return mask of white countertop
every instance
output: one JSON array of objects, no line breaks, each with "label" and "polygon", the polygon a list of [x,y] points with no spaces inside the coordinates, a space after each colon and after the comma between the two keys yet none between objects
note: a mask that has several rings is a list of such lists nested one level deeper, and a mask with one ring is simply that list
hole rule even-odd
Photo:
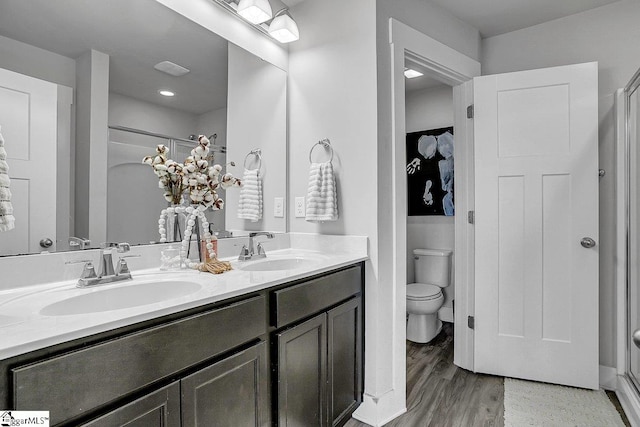
[{"label": "white countertop", "polygon": [[[17,288],[0,291],[0,360],[38,349],[151,319],[235,297],[325,272],[367,259],[366,242],[364,237],[364,251],[362,244],[350,245],[341,250],[332,245],[325,251],[295,248],[267,252],[270,259],[301,257],[312,261],[292,270],[262,271],[241,271],[241,263],[231,259],[234,270],[217,275],[190,270],[166,272],[155,268],[132,272],[134,280],[101,285],[89,288],[76,288],[77,279]],[[124,287],[153,282],[157,283],[171,280],[192,282],[196,284],[191,293],[158,302],[114,310],[81,314],[48,316],[40,313],[44,308],[60,301],[94,292],[101,292],[110,288]]]}]

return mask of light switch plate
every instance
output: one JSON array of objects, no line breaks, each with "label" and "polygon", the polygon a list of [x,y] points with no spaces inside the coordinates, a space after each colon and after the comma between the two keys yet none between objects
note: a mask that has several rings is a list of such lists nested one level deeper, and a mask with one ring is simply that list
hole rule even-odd
[{"label": "light switch plate", "polygon": [[285,217],[284,216],[284,198],[280,197],[275,197],[274,200],[274,217],[279,218]]},{"label": "light switch plate", "polygon": [[296,197],[295,200],[295,217],[305,217],[305,198],[303,197]]}]

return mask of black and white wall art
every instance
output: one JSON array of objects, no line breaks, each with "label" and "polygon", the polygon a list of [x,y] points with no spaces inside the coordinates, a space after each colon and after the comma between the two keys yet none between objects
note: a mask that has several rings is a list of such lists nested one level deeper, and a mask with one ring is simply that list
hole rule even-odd
[{"label": "black and white wall art", "polygon": [[406,137],[408,196],[408,216],[438,215],[454,216],[454,146],[453,127],[442,128],[409,133]]}]

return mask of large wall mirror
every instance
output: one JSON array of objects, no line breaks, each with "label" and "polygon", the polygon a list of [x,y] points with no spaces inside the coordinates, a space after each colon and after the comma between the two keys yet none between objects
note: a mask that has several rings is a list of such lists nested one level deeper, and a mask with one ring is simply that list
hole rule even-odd
[{"label": "large wall mirror", "polygon": [[[286,232],[286,217],[274,215],[274,199],[286,196],[286,72],[222,38],[154,0],[77,1],[73,0],[3,0],[0,5],[0,133],[4,136],[16,229],[0,233],[0,256],[77,249],[76,238],[90,240],[89,248],[107,241],[147,244],[159,241],[158,216],[167,205],[151,167],[141,163],[143,157],[154,154],[158,143],[170,148],[169,157],[181,163],[195,146],[197,135],[209,136],[213,161],[240,178],[246,168],[261,167],[263,218],[254,222],[238,218],[239,188],[220,192],[225,204],[223,211],[206,211],[212,229],[220,236],[239,235],[258,230]],[[249,152],[260,148],[261,161]],[[174,96],[162,96],[161,91],[172,91]]]}]

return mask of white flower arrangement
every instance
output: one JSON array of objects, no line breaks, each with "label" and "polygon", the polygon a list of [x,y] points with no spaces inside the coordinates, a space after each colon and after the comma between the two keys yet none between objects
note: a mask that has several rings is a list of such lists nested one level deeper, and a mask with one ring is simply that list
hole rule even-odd
[{"label": "white flower arrangement", "polygon": [[198,139],[198,145],[191,152],[191,156],[187,157],[183,163],[179,163],[167,158],[170,149],[161,144],[156,147],[157,154],[153,156],[148,156],[143,159],[143,163],[151,165],[159,179],[159,187],[163,189],[165,199],[175,205],[181,204],[183,200],[183,194],[187,192],[192,205],[197,205],[216,210],[224,209],[224,202],[218,195],[216,190],[220,188],[225,189],[235,186],[240,187],[242,182],[229,173],[222,174],[223,167],[219,163],[209,167],[208,157],[210,140],[205,136],[201,134]]},{"label": "white flower arrangement", "polygon": [[[159,187],[164,190],[164,198],[175,206],[170,207],[162,211],[158,224],[162,243],[166,242],[166,215],[176,213],[184,213],[188,214],[181,251],[181,255],[185,260],[193,229],[197,220],[200,219],[208,253],[210,258],[216,258],[207,221],[204,212],[209,207],[216,211],[224,208],[224,202],[217,194],[217,188],[225,189],[236,186],[240,187],[243,182],[229,173],[222,174],[223,167],[219,163],[209,167],[209,139],[201,134],[198,139],[198,144],[191,152],[191,156],[187,157],[183,163],[176,162],[167,157],[169,150],[165,145],[157,145],[155,156],[148,156],[143,159],[143,163],[151,165],[159,180]],[[183,202],[185,193],[187,194],[192,206],[186,207],[180,206]],[[195,268],[198,263],[190,263],[189,267]]]}]

